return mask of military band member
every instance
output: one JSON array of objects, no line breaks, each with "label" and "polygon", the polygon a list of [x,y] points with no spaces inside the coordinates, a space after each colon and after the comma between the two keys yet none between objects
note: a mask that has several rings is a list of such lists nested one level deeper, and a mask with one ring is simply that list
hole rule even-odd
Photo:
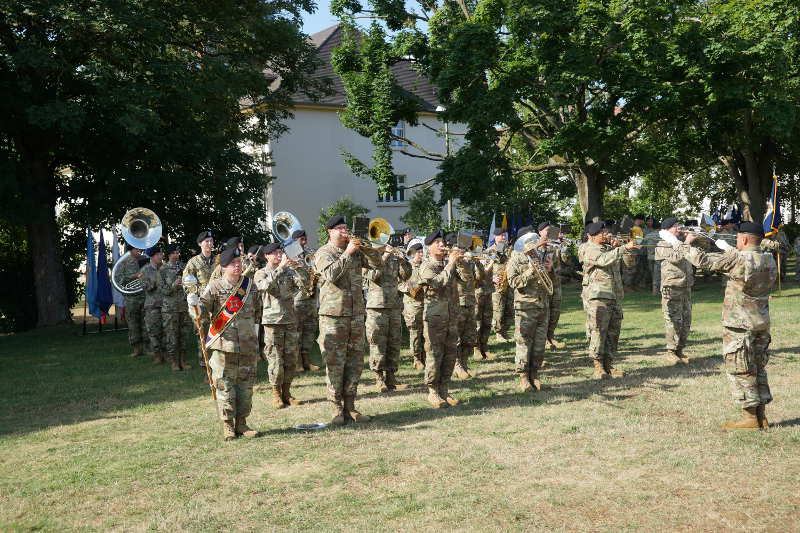
[{"label": "military band member", "polygon": [[254,277],[257,271],[264,266],[265,260],[263,251],[265,245],[252,245],[247,251],[247,255],[242,257],[243,271],[243,275],[250,277]]},{"label": "military band member", "polygon": [[259,292],[250,278],[242,276],[241,253],[238,247],[231,247],[219,255],[223,274],[221,278],[210,281],[201,295],[189,294],[187,300],[191,316],[199,309],[200,313],[206,316],[209,326],[206,345],[210,352],[209,364],[212,370],[212,382],[216,390],[218,412],[222,420],[225,440],[232,440],[239,436],[251,438],[258,436],[257,432],[248,427],[246,420],[252,409],[253,386],[256,378],[258,357],[258,343],[257,326],[261,318],[262,308]]},{"label": "military band member", "polygon": [[193,331],[184,294],[181,274],[184,268],[183,264],[179,262],[180,256],[180,247],[176,244],[170,244],[167,248],[167,261],[158,272],[159,289],[162,295],[162,314],[164,334],[164,347],[173,371],[187,370],[192,367],[186,363],[186,348],[187,336]]},{"label": "military band member", "polygon": [[319,276],[319,347],[326,365],[326,380],[329,400],[334,406],[334,417],[330,423],[341,426],[348,418],[356,422],[366,422],[371,418],[356,411],[355,404],[359,380],[363,369],[365,348],[365,303],[362,288],[362,268],[379,268],[380,259],[363,251],[359,241],[350,237],[348,227],[343,216],[336,215],[329,218],[326,225],[329,241],[314,254],[314,267]]},{"label": "military band member", "polygon": [[[244,245],[239,236],[235,236],[230,238],[222,245],[222,251],[235,247],[239,248],[242,259],[242,275],[246,275],[248,277],[252,277],[255,272],[255,268],[249,268],[249,264],[244,255]],[[212,272],[210,279],[212,280],[221,278],[223,274],[223,270],[220,264],[217,262]]]},{"label": "military band member", "polygon": [[[570,260],[568,248],[544,239],[543,242],[549,245],[538,246],[536,253],[540,262],[550,278],[553,288],[553,293],[547,297],[549,312],[546,333],[546,344],[553,348],[564,348],[565,344],[557,340],[555,336],[555,330],[560,320],[562,299],[561,273],[562,265]],[[543,222],[538,225],[538,234],[546,236],[551,226],[550,222]]]},{"label": "military band member", "polygon": [[538,374],[543,360],[549,320],[550,298],[553,287],[546,281],[549,276],[536,253],[547,244],[547,236],[542,234],[538,241],[532,238],[527,241],[522,253],[514,253],[507,265],[509,285],[514,289],[515,325],[515,340],[516,344],[515,361],[515,369],[520,378],[520,389],[524,392],[542,389]]},{"label": "military band member", "polygon": [[488,351],[489,339],[491,333],[492,325],[493,308],[492,303],[492,296],[495,290],[494,279],[494,267],[495,263],[492,261],[486,261],[481,263],[483,274],[476,287],[476,312],[475,316],[477,332],[477,344],[474,351],[476,358],[487,359],[494,359],[495,355]]},{"label": "military band member", "polygon": [[624,294],[619,265],[624,255],[639,247],[632,239],[623,247],[612,248],[606,244],[610,242],[610,237],[602,222],[594,222],[586,225],[586,232],[589,236],[589,240],[583,251],[584,267],[584,277],[587,283],[585,290],[586,308],[590,335],[589,354],[593,361],[594,369],[593,377],[598,380],[624,376],[624,372],[613,367],[613,361],[617,353],[621,324],[623,318],[622,305]]},{"label": "military band member", "polygon": [[[723,356],[734,401],[743,409],[742,418],[723,425],[726,430],[768,428],[768,423],[765,412],[765,406],[772,401],[766,368],[768,360],[768,348],[771,341],[770,330],[769,295],[777,277],[777,266],[771,254],[763,251],[760,246],[763,236],[762,225],[752,222],[744,222],[739,225],[735,249],[717,240],[719,248],[730,248],[720,254],[707,253],[696,247],[687,249],[687,257],[691,263],[701,268],[725,273],[728,277],[722,313],[723,337]],[[686,238],[687,244],[696,239],[696,235],[690,233]]]},{"label": "military band member", "polygon": [[420,269],[424,255],[423,246],[419,243],[415,243],[408,249],[408,253],[412,255],[410,262],[411,268],[411,274],[408,280],[400,283],[398,287],[403,296],[403,315],[405,323],[409,331],[410,348],[415,369],[420,370],[425,369],[425,355],[423,327],[424,293],[421,286]]},{"label": "military band member", "polygon": [[[297,372],[315,371],[320,370],[320,367],[311,363],[310,356],[311,350],[317,334],[318,317],[317,313],[318,291],[317,274],[314,270],[313,265],[309,266],[300,265],[295,270],[303,279],[294,301],[297,324],[299,354],[297,364]],[[306,261],[308,256],[313,253],[307,246],[307,235],[304,229],[298,229],[293,232],[292,239],[298,241],[303,249],[302,261]]]},{"label": "military band member", "polygon": [[294,305],[294,299],[302,280],[293,269],[296,263],[285,255],[279,243],[265,245],[264,252],[267,258],[267,264],[255,273],[254,280],[262,301],[261,323],[263,328],[264,348],[264,357],[268,364],[268,375],[272,390],[272,407],[283,408],[301,403],[291,396],[290,390],[297,364],[296,360],[298,352],[296,319]]},{"label": "military band member", "polygon": [[[123,294],[125,306],[125,318],[128,328],[128,339],[132,349],[131,357],[141,357],[145,351],[146,332],[144,324],[144,306],[145,296],[143,291],[132,294]],[[122,286],[142,277],[141,268],[139,264],[141,257],[141,250],[126,244],[129,254],[116,269],[116,284]]]},{"label": "military band member", "polygon": [[675,237],[673,243],[661,240],[655,250],[655,257],[661,264],[661,280],[662,310],[665,322],[666,351],[675,364],[688,364],[690,359],[683,353],[691,327],[692,315],[692,307],[691,294],[694,283],[694,268],[685,257],[685,251],[681,242],[676,242],[680,234],[677,218],[669,217],[662,222],[661,228]]},{"label": "military band member", "polygon": [[380,268],[366,269],[362,273],[366,281],[367,298],[366,303],[366,335],[369,346],[369,365],[376,378],[376,388],[380,393],[406,388],[397,382],[396,375],[398,368],[402,337],[402,298],[398,288],[398,284],[409,279],[412,272],[411,266],[404,254],[392,253],[388,246],[381,258]]},{"label": "military band member", "polygon": [[[183,273],[184,276],[189,275],[193,276],[197,279],[198,285],[198,293],[202,294],[209,282],[214,268],[214,257],[212,253],[214,245],[214,239],[211,231],[203,231],[197,236],[196,241],[200,248],[200,253],[192,257],[187,263]],[[197,338],[205,338],[209,326],[203,315],[201,315],[201,326],[202,330]],[[201,368],[205,368],[200,341],[198,341],[198,360]],[[204,379],[206,379],[206,374],[204,371]]]},{"label": "military band member", "polygon": [[426,355],[425,364],[425,381],[429,391],[428,400],[434,407],[439,408],[460,403],[449,394],[449,385],[458,353],[458,333],[457,326],[459,307],[456,283],[457,274],[456,267],[462,253],[456,248],[451,248],[446,263],[445,258],[446,251],[443,232],[439,230],[430,233],[424,240],[429,252],[420,269],[420,276],[425,287],[423,322]]},{"label": "military band member", "polygon": [[458,292],[459,306],[458,325],[458,353],[453,372],[461,379],[468,379],[473,377],[469,370],[468,361],[477,343],[476,308],[476,288],[483,278],[483,269],[476,260],[464,256],[456,266],[457,272],[456,287]]},{"label": "military band member", "polygon": [[158,245],[151,249],[150,263],[142,267],[142,283],[145,295],[144,310],[144,319],[148,338],[148,342],[152,355],[154,364],[161,364],[165,362],[164,354],[163,339],[162,295],[159,284],[159,273],[163,260],[163,252]]},{"label": "military band member", "polygon": [[647,227],[643,241],[643,247],[646,252],[647,263],[652,294],[660,294],[661,283],[660,262],[656,260],[655,253],[655,248],[660,239],[659,234],[660,225],[656,224],[652,216],[646,219]]},{"label": "military band member", "polygon": [[492,295],[493,316],[492,321],[494,331],[499,338],[505,341],[509,339],[508,330],[513,320],[513,291],[509,290],[505,268],[511,252],[507,231],[501,228],[497,228],[494,233],[495,243],[485,251],[489,254],[497,254],[497,259],[493,267],[493,281],[495,285],[495,289]]}]

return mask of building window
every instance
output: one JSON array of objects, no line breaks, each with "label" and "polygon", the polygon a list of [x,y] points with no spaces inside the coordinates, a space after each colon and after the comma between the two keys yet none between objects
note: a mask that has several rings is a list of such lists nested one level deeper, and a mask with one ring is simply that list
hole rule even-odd
[{"label": "building window", "polygon": [[[391,128],[392,135],[399,137],[405,138],[405,126],[403,121],[399,121],[395,126]],[[390,148],[401,149],[406,147],[406,143],[400,140],[392,139],[390,142]]]},{"label": "building window", "polygon": [[383,195],[378,195],[378,204],[390,204],[405,203],[405,176],[399,174],[396,178],[396,185],[393,191],[391,191]]}]

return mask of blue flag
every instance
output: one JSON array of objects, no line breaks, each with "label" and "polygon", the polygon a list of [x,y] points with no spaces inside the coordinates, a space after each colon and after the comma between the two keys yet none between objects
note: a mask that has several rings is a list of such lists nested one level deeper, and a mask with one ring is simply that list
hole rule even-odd
[{"label": "blue flag", "polygon": [[782,220],[780,210],[780,200],[778,186],[778,179],[777,175],[773,175],[773,181],[770,199],[767,205],[767,211],[763,221],[763,229],[765,236],[769,237],[777,233],[782,225]]},{"label": "blue flag", "polygon": [[104,322],[108,312],[113,302],[112,286],[111,285],[104,238],[101,229],[99,239],[96,282],[96,302],[100,314],[99,318]]},{"label": "blue flag", "polygon": [[97,306],[97,273],[95,263],[95,252],[94,241],[91,229],[87,227],[87,244],[86,267],[85,297],[90,315],[100,317],[99,310]]}]

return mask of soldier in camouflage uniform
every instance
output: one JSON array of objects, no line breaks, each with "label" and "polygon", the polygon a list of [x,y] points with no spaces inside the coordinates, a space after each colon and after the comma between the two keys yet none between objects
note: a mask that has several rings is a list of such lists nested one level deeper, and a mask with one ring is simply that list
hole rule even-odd
[{"label": "soldier in camouflage uniform", "polygon": [[486,250],[486,254],[497,254],[497,259],[493,267],[493,281],[496,287],[492,294],[493,316],[492,321],[494,330],[497,336],[503,340],[508,340],[508,330],[513,320],[513,291],[509,290],[507,282],[501,281],[505,275],[505,266],[510,256],[511,251],[508,240],[508,234],[501,228],[496,228],[495,233],[495,243]]},{"label": "soldier in camouflage uniform", "polygon": [[164,346],[173,371],[187,370],[192,367],[186,363],[186,348],[187,336],[193,329],[189,318],[187,305],[183,290],[181,273],[185,266],[179,262],[180,256],[180,250],[177,244],[170,244],[167,248],[168,262],[162,266],[158,273],[159,289],[162,295],[162,315],[164,331]]},{"label": "soldier in camouflage uniform", "polygon": [[488,351],[489,339],[491,332],[493,311],[492,298],[495,288],[493,280],[494,276],[494,267],[495,263],[491,261],[486,261],[481,264],[483,274],[476,288],[476,313],[475,317],[477,330],[477,345],[474,352],[476,358],[487,359],[494,359],[495,355]]},{"label": "soldier in camouflage uniform", "polygon": [[515,291],[514,300],[515,312],[515,339],[516,343],[515,362],[516,373],[520,375],[520,389],[524,392],[542,389],[538,374],[543,360],[549,320],[549,302],[553,287],[542,282],[549,277],[539,258],[537,252],[546,246],[548,241],[546,234],[542,233],[538,241],[532,238],[525,243],[523,253],[514,253],[507,265],[509,284]]},{"label": "soldier in camouflage uniform", "polygon": [[648,227],[643,240],[643,245],[646,255],[649,274],[651,290],[653,294],[660,294],[660,288],[661,276],[660,269],[661,263],[655,259],[655,248],[660,239],[659,234],[659,230],[660,226],[656,225],[652,217],[648,217],[647,223]]},{"label": "soldier in camouflage uniform", "polygon": [[293,268],[298,264],[286,256],[278,243],[267,244],[264,249],[267,259],[267,265],[255,273],[254,280],[262,301],[261,325],[263,325],[264,355],[268,365],[268,377],[273,390],[272,401],[273,407],[284,408],[290,405],[298,405],[300,402],[291,396],[290,388],[295,373],[298,350],[297,341],[297,330],[294,305],[294,299],[302,280]]},{"label": "soldier in camouflage uniform", "polygon": [[[661,264],[661,277],[662,310],[665,322],[666,349],[668,354],[676,364],[689,364],[689,359],[683,353],[691,326],[692,312],[691,292],[694,284],[693,266],[685,258],[685,251],[679,242],[672,244],[661,240],[655,250],[655,257]],[[676,241],[680,234],[678,227],[678,218],[671,217],[662,222],[662,229],[674,236]]]},{"label": "soldier in camouflage uniform", "polygon": [[468,361],[477,343],[476,310],[476,291],[484,277],[484,270],[478,261],[465,257],[457,263],[457,274],[456,287],[458,291],[459,305],[458,328],[458,355],[455,363],[454,372],[459,379],[467,379],[473,377],[469,370]]},{"label": "soldier in camouflage uniform", "polygon": [[[743,409],[742,417],[738,420],[726,423],[723,428],[730,430],[768,428],[768,423],[765,412],[765,406],[772,401],[766,368],[769,357],[768,350],[771,339],[770,332],[769,295],[777,277],[777,266],[772,255],[761,250],[760,243],[763,237],[762,225],[751,222],[744,222],[739,225],[735,250],[731,248],[720,254],[707,253],[696,247],[687,248],[686,254],[690,262],[700,268],[726,273],[729,279],[723,304],[722,324],[723,328],[723,356],[734,401]],[[686,240],[689,244],[697,237],[690,233]],[[718,243],[719,248],[730,248],[722,243]]]},{"label": "soldier in camouflage uniform", "polygon": [[331,423],[335,425],[343,425],[348,418],[356,422],[366,422],[371,418],[356,411],[355,404],[359,380],[364,366],[365,338],[365,304],[363,292],[362,268],[380,268],[380,259],[372,252],[363,250],[357,239],[351,239],[344,217],[337,215],[330,218],[326,225],[329,241],[314,254],[314,266],[320,277],[319,337],[318,342],[326,367],[326,379],[329,401],[333,404],[335,413]]},{"label": "soldier in camouflage uniform", "polygon": [[141,268],[142,276],[142,283],[145,295],[144,312],[144,319],[148,338],[148,342],[155,365],[165,363],[163,347],[163,335],[162,296],[159,284],[159,273],[163,260],[163,252],[158,245],[151,250],[150,262]]},{"label": "soldier in camouflage uniform", "polygon": [[[227,240],[222,247],[222,251],[226,250],[233,247],[237,247],[240,251],[242,259],[242,275],[248,277],[253,278],[260,265],[256,262],[251,262],[249,258],[244,255],[244,244],[241,240],[241,237],[235,236]],[[223,273],[223,269],[218,262],[211,273],[210,280],[218,279],[222,277]]]},{"label": "soldier in camouflage uniform", "polygon": [[191,293],[187,297],[190,313],[195,313],[198,305],[207,322],[213,320],[223,308],[238,309],[228,326],[209,346],[210,354],[209,364],[212,370],[212,381],[216,391],[218,412],[222,420],[225,440],[232,440],[239,436],[256,437],[259,433],[247,426],[246,419],[252,411],[253,386],[257,376],[258,348],[257,326],[261,318],[262,306],[259,292],[253,283],[248,291],[241,291],[237,299],[226,305],[231,297],[240,286],[242,277],[241,252],[236,246],[220,254],[220,263],[223,268],[223,277],[210,281],[200,297]]},{"label": "soldier in camouflage uniform", "polygon": [[449,394],[449,384],[458,353],[458,325],[459,304],[456,282],[457,275],[456,266],[462,254],[457,248],[452,248],[446,263],[443,231],[437,230],[428,235],[425,240],[429,256],[423,263],[420,269],[420,276],[425,287],[423,319],[426,357],[425,364],[425,381],[429,391],[428,400],[434,407],[439,408],[460,403]]},{"label": "soldier in camouflage uniform", "polygon": [[588,223],[585,229],[590,238],[583,251],[584,261],[584,276],[587,283],[584,292],[590,332],[589,355],[593,359],[595,379],[605,379],[624,376],[624,372],[614,368],[612,362],[616,355],[623,315],[621,304],[624,296],[619,264],[625,254],[638,247],[632,239],[623,247],[612,248],[606,244],[611,240],[602,222]]},{"label": "soldier in camouflage uniform", "polygon": [[587,313],[585,323],[585,336],[587,344],[591,338],[589,323],[589,318],[587,306],[587,300],[586,296],[587,292],[587,287],[589,278],[586,274],[586,268],[584,265],[584,254],[589,243],[588,239],[577,246],[576,254],[579,262],[581,265],[581,292],[580,296],[584,312]]},{"label": "soldier in camouflage uniform", "polygon": [[367,297],[366,304],[366,335],[369,346],[369,365],[376,378],[376,388],[380,393],[406,388],[397,382],[396,375],[398,368],[402,336],[402,299],[398,288],[398,284],[409,279],[413,269],[402,251],[398,254],[392,253],[388,247],[381,257],[380,268],[363,270],[362,275],[366,282]]},{"label": "soldier in camouflage uniform", "polygon": [[[203,231],[197,237],[196,242],[200,247],[201,253],[191,258],[187,263],[182,276],[192,275],[197,279],[198,284],[197,288],[199,294],[202,294],[209,282],[215,265],[212,253],[214,243],[213,234],[209,231]],[[199,339],[206,336],[209,325],[202,314],[200,326],[202,330],[198,335],[198,359],[201,368],[205,369],[205,362],[202,355],[202,350]]]},{"label": "soldier in camouflage uniform", "polygon": [[[312,266],[307,266],[303,264],[294,270],[302,279],[299,290],[296,295],[294,301],[297,324],[298,344],[297,372],[317,371],[321,368],[311,362],[310,355],[313,344],[316,338],[318,321],[317,309],[318,295],[317,274]],[[292,239],[298,241],[303,248],[303,260],[314,252],[307,248],[307,236],[305,230],[300,229],[293,232]]]},{"label": "soldier in camouflage uniform", "polygon": [[[562,299],[561,272],[562,265],[570,260],[568,247],[545,240],[546,246],[541,246],[536,249],[536,254],[540,263],[544,268],[550,278],[553,288],[552,295],[547,295],[548,321],[546,332],[546,345],[552,348],[562,349],[566,345],[555,338],[555,330],[560,320]],[[541,222],[537,228],[539,235],[546,235],[552,225],[548,222]]]},{"label": "soldier in camouflage uniform", "polygon": [[[132,349],[131,357],[141,357],[145,351],[144,346],[146,335],[144,324],[144,303],[145,299],[144,292],[132,294],[123,294],[125,305],[125,317],[128,328],[128,339]],[[115,281],[117,285],[122,286],[142,277],[139,261],[141,257],[141,250],[127,246],[129,254],[117,268]]]},{"label": "soldier in camouflage uniform", "polygon": [[411,268],[411,274],[408,280],[399,284],[398,288],[403,295],[403,315],[404,321],[409,331],[410,348],[414,367],[418,370],[425,369],[425,354],[423,332],[423,326],[424,294],[421,287],[420,268],[424,255],[422,244],[416,242],[408,249],[408,253],[412,255],[410,262]]}]

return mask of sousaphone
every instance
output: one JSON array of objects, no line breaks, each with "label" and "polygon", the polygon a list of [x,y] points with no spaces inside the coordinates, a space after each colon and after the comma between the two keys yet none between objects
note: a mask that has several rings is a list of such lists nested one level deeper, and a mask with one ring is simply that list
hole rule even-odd
[{"label": "sousaphone", "polygon": [[[162,230],[162,225],[158,216],[150,209],[139,207],[132,209],[125,213],[118,227],[126,243],[132,247],[142,250],[152,247],[161,240]],[[115,289],[121,293],[130,295],[139,293],[143,291],[142,279],[135,279],[123,285],[118,284],[116,274],[118,266],[131,255],[129,250],[114,264],[111,275],[111,281]]]}]

